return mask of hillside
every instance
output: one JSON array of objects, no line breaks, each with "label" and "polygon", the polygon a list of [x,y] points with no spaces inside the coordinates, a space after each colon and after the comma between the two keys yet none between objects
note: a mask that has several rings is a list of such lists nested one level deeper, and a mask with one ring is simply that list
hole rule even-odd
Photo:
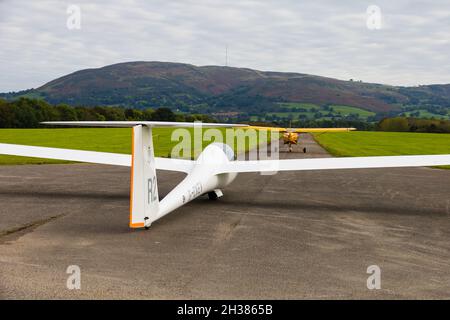
[{"label": "hillside", "polygon": [[43,98],[51,103],[63,103],[88,106],[101,105],[115,105],[141,108],[165,106],[183,111],[191,111],[198,108],[200,112],[226,112],[235,111],[253,114],[268,112],[277,112],[281,103],[307,103],[322,107],[328,105],[356,107],[378,114],[425,111],[432,112],[436,110],[445,115],[450,105],[450,85],[434,85],[415,87],[400,87],[351,81],[344,81],[330,78],[298,73],[270,72],[241,68],[214,66],[205,66],[199,67],[187,64],[160,62],[126,62],[95,69],[81,70],[54,80],[38,88],[2,96],[8,98],[23,96]]}]

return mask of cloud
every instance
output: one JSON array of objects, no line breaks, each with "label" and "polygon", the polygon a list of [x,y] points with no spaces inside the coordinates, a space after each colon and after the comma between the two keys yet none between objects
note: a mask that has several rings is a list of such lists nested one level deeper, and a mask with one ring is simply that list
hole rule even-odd
[{"label": "cloud", "polygon": [[[450,8],[448,1],[439,0],[431,2],[423,1],[328,1],[269,0],[263,1],[192,0],[166,1],[152,0],[68,1],[46,0],[42,1],[2,0],[0,7],[0,92],[37,87],[57,77],[85,68],[93,68],[115,63],[134,60],[183,62],[198,65],[225,65],[225,47],[228,46],[228,63],[232,66],[268,70],[301,72],[345,79],[353,78],[365,81],[401,85],[411,85],[431,83],[450,83],[450,74],[447,67],[450,63]],[[370,31],[366,25],[366,8],[373,4],[379,6],[382,14],[382,29]],[[81,30],[70,30],[66,27],[67,7],[72,4],[80,5],[81,13]]]}]

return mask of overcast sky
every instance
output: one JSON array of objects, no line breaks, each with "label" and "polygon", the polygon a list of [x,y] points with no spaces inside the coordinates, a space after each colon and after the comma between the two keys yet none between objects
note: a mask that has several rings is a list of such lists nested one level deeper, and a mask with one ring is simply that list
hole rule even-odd
[{"label": "overcast sky", "polygon": [[[265,0],[205,0],[161,1],[157,0],[59,1],[0,0],[0,92],[21,90],[39,86],[60,76],[82,69],[99,67],[120,62],[141,60],[181,62],[199,65],[225,65],[225,49],[228,45],[228,66],[277,71],[291,71],[332,77],[347,80],[351,78],[364,81],[400,85],[411,85],[435,83],[450,83],[450,0],[417,1],[393,0],[385,1],[343,0],[339,1]],[[77,5],[81,12],[81,28],[76,30],[73,15],[66,13],[69,5]],[[381,21],[376,10],[367,10],[370,5],[376,5],[381,11]],[[71,30],[67,26],[68,17],[70,21]]]}]

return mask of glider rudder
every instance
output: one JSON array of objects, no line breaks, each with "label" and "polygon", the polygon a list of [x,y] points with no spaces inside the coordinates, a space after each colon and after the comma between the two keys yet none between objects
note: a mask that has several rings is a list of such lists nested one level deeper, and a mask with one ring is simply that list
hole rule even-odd
[{"label": "glider rudder", "polygon": [[130,227],[133,228],[149,227],[153,221],[157,219],[159,211],[159,202],[155,162],[152,135],[152,128],[144,125],[138,125],[133,127],[132,142],[132,160],[130,186]]}]

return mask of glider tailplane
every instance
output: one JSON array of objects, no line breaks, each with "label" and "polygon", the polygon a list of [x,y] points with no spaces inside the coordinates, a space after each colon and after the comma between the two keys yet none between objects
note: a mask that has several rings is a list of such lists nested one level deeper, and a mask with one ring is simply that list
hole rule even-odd
[{"label": "glider tailplane", "polygon": [[153,221],[157,219],[159,212],[159,201],[154,153],[152,137],[152,128],[144,125],[138,125],[133,127],[132,148],[132,159],[130,189],[130,227],[133,228],[149,227]]}]

